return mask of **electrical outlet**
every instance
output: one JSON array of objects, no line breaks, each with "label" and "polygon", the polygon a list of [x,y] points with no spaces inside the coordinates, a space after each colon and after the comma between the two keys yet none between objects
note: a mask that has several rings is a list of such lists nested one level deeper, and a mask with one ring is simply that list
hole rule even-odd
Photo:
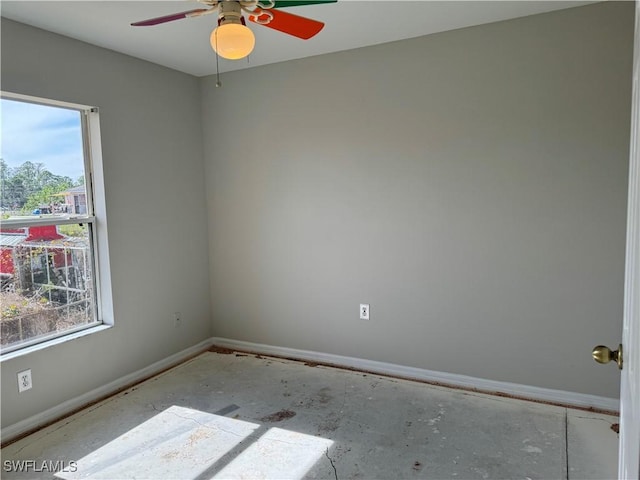
[{"label": "electrical outlet", "polygon": [[174,328],[177,328],[181,326],[182,319],[181,318],[181,313],[179,312],[175,312],[173,315],[173,322]]},{"label": "electrical outlet", "polygon": [[31,371],[30,369],[17,373],[18,385],[18,389],[19,393],[21,393],[32,388],[33,387]]},{"label": "electrical outlet", "polygon": [[360,304],[360,319],[365,320],[369,320],[370,316],[370,311],[369,304]]}]

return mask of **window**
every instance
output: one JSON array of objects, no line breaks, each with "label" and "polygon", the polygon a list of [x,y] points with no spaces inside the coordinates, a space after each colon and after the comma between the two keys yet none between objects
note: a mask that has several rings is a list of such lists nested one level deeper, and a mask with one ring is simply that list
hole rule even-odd
[{"label": "window", "polygon": [[92,161],[99,139],[96,135],[97,110],[93,108],[3,93],[0,106],[2,140],[0,158],[0,279],[1,339],[0,350],[3,354],[101,324],[97,246],[98,236],[94,201]]}]

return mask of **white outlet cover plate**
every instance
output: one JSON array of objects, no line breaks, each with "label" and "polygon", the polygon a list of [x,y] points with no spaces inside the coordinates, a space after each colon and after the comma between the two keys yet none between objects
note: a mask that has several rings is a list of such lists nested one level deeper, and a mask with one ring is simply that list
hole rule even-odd
[{"label": "white outlet cover plate", "polygon": [[370,311],[369,304],[360,304],[360,319],[365,320],[369,320],[370,316]]},{"label": "white outlet cover plate", "polygon": [[32,370],[28,369],[17,374],[18,382],[18,389],[19,393],[23,392],[32,388],[32,378],[31,371]]}]

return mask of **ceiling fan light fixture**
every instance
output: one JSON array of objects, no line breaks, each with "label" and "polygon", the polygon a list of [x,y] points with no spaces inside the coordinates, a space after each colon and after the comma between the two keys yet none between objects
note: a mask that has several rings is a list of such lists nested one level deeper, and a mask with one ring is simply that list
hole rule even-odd
[{"label": "ceiling fan light fixture", "polygon": [[211,46],[218,56],[228,59],[233,60],[244,58],[250,54],[253,50],[255,45],[255,37],[252,31],[245,24],[244,18],[242,15],[242,6],[240,1],[220,1],[218,5],[218,27],[212,31],[210,39]]},{"label": "ceiling fan light fixture", "polygon": [[221,57],[232,60],[242,59],[249,55],[253,50],[255,45],[255,37],[251,29],[239,22],[230,22],[226,23],[222,23],[216,28],[213,31],[210,38],[211,45],[214,51]]}]

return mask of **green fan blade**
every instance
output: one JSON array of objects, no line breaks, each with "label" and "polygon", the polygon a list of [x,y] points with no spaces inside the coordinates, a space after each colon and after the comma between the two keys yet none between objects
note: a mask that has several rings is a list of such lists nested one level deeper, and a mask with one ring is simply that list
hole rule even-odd
[{"label": "green fan blade", "polygon": [[283,8],[295,6],[311,5],[316,4],[335,3],[339,0],[276,0],[273,8]]}]

